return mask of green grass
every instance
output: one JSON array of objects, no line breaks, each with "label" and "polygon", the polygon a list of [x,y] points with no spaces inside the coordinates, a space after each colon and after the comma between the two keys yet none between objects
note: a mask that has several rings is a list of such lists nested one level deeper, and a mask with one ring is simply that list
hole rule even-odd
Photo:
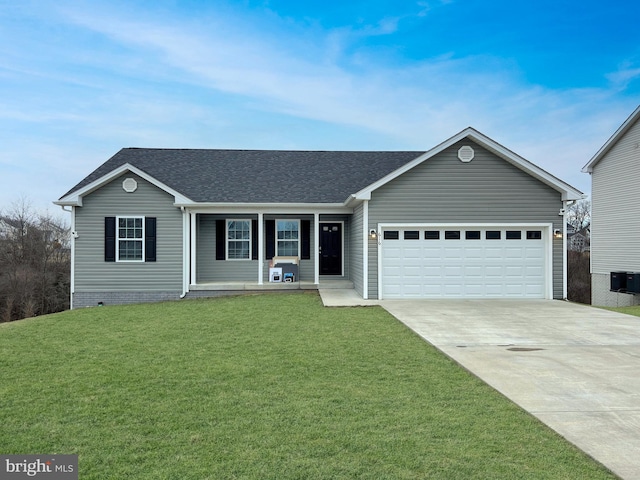
[{"label": "green grass", "polygon": [[500,478],[597,479],[615,477],[576,448],[430,346],[379,307],[334,309],[323,308],[316,293],[249,296],[79,310],[0,325],[0,452],[79,454],[80,479],[369,479],[477,479]]},{"label": "green grass", "polygon": [[601,308],[622,313],[636,316],[640,316],[640,306],[635,305],[637,306],[617,307],[599,307]]}]

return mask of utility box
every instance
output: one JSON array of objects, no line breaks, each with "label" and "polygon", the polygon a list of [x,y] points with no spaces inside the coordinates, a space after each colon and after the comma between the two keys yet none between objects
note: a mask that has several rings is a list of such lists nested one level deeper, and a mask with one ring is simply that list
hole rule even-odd
[{"label": "utility box", "polygon": [[614,292],[618,292],[625,293],[627,290],[627,278],[628,272],[610,272],[610,290]]},{"label": "utility box", "polygon": [[640,294],[640,273],[631,272],[627,274],[627,280],[626,287],[627,293],[631,293]]}]

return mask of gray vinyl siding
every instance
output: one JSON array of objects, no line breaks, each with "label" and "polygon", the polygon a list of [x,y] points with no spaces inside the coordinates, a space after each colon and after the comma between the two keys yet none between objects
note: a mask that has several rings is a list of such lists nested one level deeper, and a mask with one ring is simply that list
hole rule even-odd
[{"label": "gray vinyl siding", "polygon": [[[378,228],[378,223],[481,223],[553,223],[553,228],[562,229],[562,217],[558,215],[562,205],[561,194],[472,141],[465,139],[431,158],[373,192],[369,205],[369,223],[367,228]],[[553,239],[553,298],[563,298],[562,262],[562,239]],[[369,240],[369,298],[378,298],[378,273],[377,242]],[[475,152],[475,157],[470,163],[463,163],[457,157],[457,150],[464,145],[471,145]]]},{"label": "gray vinyl siding", "polygon": [[363,241],[362,237],[363,221],[363,216],[364,206],[361,204],[354,209],[353,216],[351,217],[349,243],[345,242],[345,248],[348,245],[349,254],[350,278],[354,285],[355,291],[361,296],[363,296]]},{"label": "gray vinyl siding", "polygon": [[638,303],[632,295],[609,293],[609,275],[611,271],[640,271],[640,216],[635,212],[640,192],[640,122],[636,122],[615,144],[593,168],[592,179],[591,259],[592,277],[592,301],[593,305],[614,306]]},{"label": "gray vinyl siding", "polygon": [[[78,236],[75,240],[75,292],[181,292],[183,271],[182,216],[181,211],[173,205],[173,197],[136,175],[127,173],[83,198],[83,207],[75,207],[75,226]],[[157,262],[104,262],[105,250],[105,216],[141,216],[157,218]],[[137,191],[130,193],[125,192],[121,185],[125,178],[134,178],[138,184]]]},{"label": "gray vinyl siding", "polygon": [[235,218],[240,219],[254,219],[257,215],[197,215],[196,253],[196,283],[225,282],[257,282],[258,274],[258,263],[254,260],[216,260],[216,221]]}]

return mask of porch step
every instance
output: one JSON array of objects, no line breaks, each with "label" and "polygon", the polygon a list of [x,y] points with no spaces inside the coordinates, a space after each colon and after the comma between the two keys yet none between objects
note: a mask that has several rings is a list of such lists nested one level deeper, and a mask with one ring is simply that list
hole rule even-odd
[{"label": "porch step", "polygon": [[276,283],[266,282],[261,285],[257,283],[241,282],[219,282],[190,285],[189,291],[241,291],[246,290],[250,291],[267,290],[290,290],[303,289],[307,290],[328,289],[353,289],[354,286],[352,281],[342,279],[338,280],[329,280],[321,279],[319,285],[312,282],[282,282]]},{"label": "porch step", "polygon": [[321,279],[318,288],[321,289],[342,289],[349,290],[354,289],[354,284],[352,281],[343,279],[337,280],[331,280]]}]

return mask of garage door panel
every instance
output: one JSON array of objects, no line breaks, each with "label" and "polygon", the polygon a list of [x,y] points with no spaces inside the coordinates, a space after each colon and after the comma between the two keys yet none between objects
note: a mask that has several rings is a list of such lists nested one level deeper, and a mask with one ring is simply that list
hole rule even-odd
[{"label": "garage door panel", "polygon": [[501,261],[503,259],[504,255],[504,247],[500,246],[495,246],[497,247],[490,246],[492,247],[487,247],[484,249],[485,255],[485,259],[488,260],[493,259]]},{"label": "garage door panel", "polygon": [[[382,298],[417,297],[529,297],[544,298],[547,278],[545,258],[546,252],[545,241],[540,239],[527,239],[526,228],[521,228],[521,239],[506,240],[506,228],[501,229],[501,238],[496,240],[486,240],[486,230],[500,230],[494,227],[472,229],[480,232],[480,239],[466,238],[464,228],[450,227],[421,229],[414,227],[392,229],[400,232],[398,240],[382,240]],[[424,230],[439,230],[441,238],[426,240]],[[460,239],[446,239],[445,231],[461,231]],[[419,238],[404,239],[405,230],[419,231]],[[508,231],[517,230],[509,226]]]},{"label": "garage door panel", "polygon": [[506,247],[504,257],[508,259],[515,259],[519,260],[525,257],[525,251],[524,247]]}]

